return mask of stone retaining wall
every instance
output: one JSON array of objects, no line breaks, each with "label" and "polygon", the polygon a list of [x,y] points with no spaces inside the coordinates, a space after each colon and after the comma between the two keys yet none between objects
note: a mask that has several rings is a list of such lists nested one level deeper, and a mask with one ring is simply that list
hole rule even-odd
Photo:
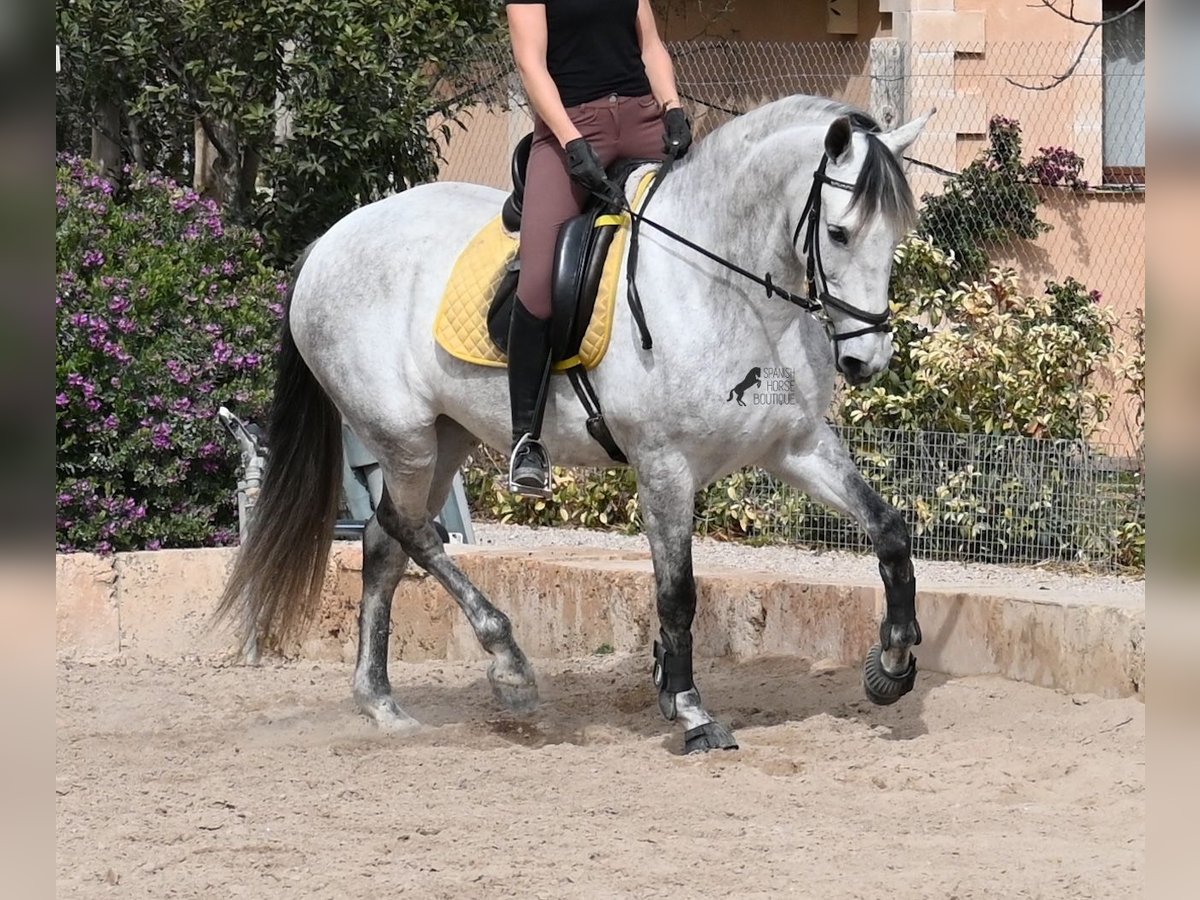
[{"label": "stone retaining wall", "polygon": [[[1076,599],[1032,597],[977,589],[922,588],[917,606],[925,638],[916,652],[920,669],[954,675],[992,674],[1060,690],[1113,697],[1145,694],[1144,611]],[[232,636],[209,627],[209,615],[233,558],[232,549],[204,549],[129,553],[103,558],[85,553],[56,557],[57,650],[60,656],[91,659],[132,655],[163,659],[191,656],[210,658],[231,653]],[[656,629],[651,565],[647,554],[564,548],[529,551],[451,547],[462,566],[479,588],[511,616],[520,645],[532,658],[586,656],[603,646],[647,654]],[[808,583],[763,572],[697,568],[699,607],[695,628],[697,655],[740,658],[784,654],[857,667],[876,636],[885,601],[879,584]],[[402,580],[393,608],[392,658],[401,660],[472,659],[484,657],[464,617],[437,582],[416,568]],[[320,613],[295,653],[305,658],[354,660],[362,557],[358,544],[338,542],[331,558]]]}]

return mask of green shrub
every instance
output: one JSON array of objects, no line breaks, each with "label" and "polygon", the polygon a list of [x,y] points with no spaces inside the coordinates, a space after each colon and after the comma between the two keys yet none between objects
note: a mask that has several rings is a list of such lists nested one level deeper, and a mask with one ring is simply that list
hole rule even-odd
[{"label": "green shrub", "polygon": [[248,231],[226,225],[212,203],[160,176],[131,172],[122,196],[87,163],[63,156],[56,169],[57,330],[56,367],[57,494],[56,541],[59,551],[108,551],[227,544],[236,536],[236,475],[240,460],[215,415],[222,402],[249,418],[261,418],[267,404],[285,280],[262,262],[261,239]]},{"label": "green shrub", "polygon": [[1044,168],[1038,157],[1038,168],[1033,175],[1021,159],[1022,145],[1021,126],[1017,120],[997,115],[989,123],[989,150],[959,173],[947,179],[940,195],[924,195],[917,231],[956,259],[960,278],[970,281],[986,278],[991,263],[985,247],[1015,239],[1033,239],[1050,228],[1037,217],[1038,195],[1029,184]]},{"label": "green shrub", "polygon": [[[1020,289],[1015,271],[992,269],[987,282],[961,283],[949,291],[942,287],[947,270],[953,271],[955,262],[937,246],[912,237],[897,248],[895,259],[897,291],[893,304],[896,321],[895,353],[888,371],[869,386],[848,389],[842,396],[840,418],[845,424],[932,431],[1022,435],[1040,438],[1073,439],[1088,437],[1106,415],[1112,399],[1094,386],[1094,374],[1110,365],[1113,353],[1114,315],[1099,303],[1101,296],[1070,277],[1062,284],[1047,282],[1044,294],[1028,296]],[[921,279],[928,279],[929,290],[921,290]]]},{"label": "green shrub", "polygon": [[637,533],[642,526],[636,499],[636,478],[631,468],[586,469],[553,467],[553,496],[548,500],[525,498],[511,493],[507,486],[507,459],[482,446],[463,467],[464,487],[475,515],[480,518],[505,524],[540,526],[562,525]]}]

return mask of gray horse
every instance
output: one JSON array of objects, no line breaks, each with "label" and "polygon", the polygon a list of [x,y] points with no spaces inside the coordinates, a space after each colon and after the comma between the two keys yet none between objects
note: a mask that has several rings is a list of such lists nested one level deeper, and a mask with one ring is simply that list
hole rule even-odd
[{"label": "gray horse", "polygon": [[[660,635],[654,646],[653,675],[663,716],[684,726],[686,751],[736,747],[733,735],[706,710],[693,680],[691,628],[697,604],[691,552],[694,493],[742,467],[762,467],[859,523],[873,542],[886,592],[887,612],[864,669],[865,692],[876,703],[892,703],[913,687],[916,669],[911,647],[920,642],[909,534],[901,516],[867,485],[826,420],[837,370],[851,383],[863,383],[890,363],[888,283],[895,246],[914,222],[914,203],[898,159],[924,128],[928,115],[884,134],[861,112],[822,98],[795,96],[766,105],[711,132],[664,180],[647,212],[649,218],[741,268],[741,273],[651,227],[641,229],[637,282],[654,347],[645,350],[621,289],[610,348],[591,375],[611,432],[636,472],[655,576]],[[272,450],[252,529],[238,555],[217,614],[236,616],[247,648],[294,638],[310,622],[318,602],[339,500],[343,419],[382,464],[386,495],[365,531],[358,657],[351,687],[359,708],[382,727],[403,732],[417,725],[391,695],[387,656],[392,596],[410,557],[438,580],[461,607],[492,660],[487,673],[496,698],[510,709],[529,710],[537,703],[536,677],[505,616],[446,554],[433,521],[462,462],[480,441],[507,454],[511,437],[505,372],[458,361],[434,343],[433,320],[454,262],[475,233],[500,212],[504,192],[466,183],[424,184],[353,211],[310,246],[298,265],[282,340],[269,432]],[[584,466],[613,464],[585,428],[585,414],[565,378],[553,378],[542,436],[560,464]],[[744,275],[769,271],[775,285],[809,285],[807,310],[781,300]],[[743,407],[725,400],[750,367],[763,371],[764,390]],[[630,196],[645,168],[626,182]]]}]

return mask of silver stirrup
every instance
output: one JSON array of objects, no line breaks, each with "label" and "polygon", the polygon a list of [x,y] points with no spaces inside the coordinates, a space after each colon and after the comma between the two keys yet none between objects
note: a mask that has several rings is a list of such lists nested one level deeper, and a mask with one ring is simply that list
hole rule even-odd
[{"label": "silver stirrup", "polygon": [[[510,491],[522,495],[548,499],[552,496],[551,487],[551,466],[548,452],[544,446],[527,432],[516,444],[510,456],[508,478]],[[537,445],[542,451],[547,463],[545,480],[540,487],[534,487],[517,483],[514,478],[515,462],[518,453],[528,442]]]}]

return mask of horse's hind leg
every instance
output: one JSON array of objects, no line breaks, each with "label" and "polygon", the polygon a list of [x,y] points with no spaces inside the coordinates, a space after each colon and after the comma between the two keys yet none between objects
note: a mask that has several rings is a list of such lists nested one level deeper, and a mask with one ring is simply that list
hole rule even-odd
[{"label": "horse's hind leg", "polygon": [[692,560],[692,533],[696,484],[683,461],[657,460],[654,465],[638,468],[639,497],[645,520],[655,574],[657,607],[660,623],[660,640],[654,644],[654,681],[659,690],[659,708],[666,719],[680,722],[684,729],[684,748],[687,753],[715,749],[736,749],[737,745],[731,731],[713,718],[704,707],[693,679],[692,663],[693,643],[691,630],[697,602]]},{"label": "horse's hind leg", "polygon": [[909,530],[901,514],[877,494],[863,479],[850,456],[830,427],[823,423],[814,432],[766,464],[770,470],[816,499],[855,519],[869,536],[878,559],[886,596],[887,612],[880,626],[880,643],[869,652],[864,668],[864,688],[869,699],[878,704],[891,704],[911,690],[915,682],[916,664],[910,649],[921,642],[921,632],[916,616],[915,601],[916,591]]},{"label": "horse's hind leg", "polygon": [[363,591],[360,609],[357,665],[353,677],[353,695],[361,711],[386,730],[403,731],[416,728],[419,723],[399,707],[392,695],[388,672],[388,656],[392,599],[410,558],[398,542],[387,533],[375,515],[367,522],[363,538]]},{"label": "horse's hind leg", "polygon": [[[353,692],[360,709],[382,727],[392,730],[404,730],[415,727],[418,723],[399,707],[392,695],[388,674],[388,652],[392,599],[410,558],[399,540],[388,533],[376,514],[368,523],[364,533],[363,590],[360,617],[358,660],[353,679]],[[455,422],[442,418],[436,424],[437,449],[425,505],[426,511],[432,515],[440,511],[451,488],[454,476],[472,447],[477,443],[476,439]]]},{"label": "horse's hind leg", "polygon": [[446,553],[440,536],[433,523],[433,515],[443,504],[459,465],[476,440],[456,424],[440,418],[437,429],[438,447],[436,455],[418,458],[411,443],[384,463],[386,488],[375,517],[382,529],[398,543],[404,553],[436,579],[452,596],[466,615],[481,645],[493,658],[487,674],[494,694],[501,703],[514,710],[528,711],[536,705],[538,694],[533,669],[514,639],[510,619],[502,612],[495,608]]}]

